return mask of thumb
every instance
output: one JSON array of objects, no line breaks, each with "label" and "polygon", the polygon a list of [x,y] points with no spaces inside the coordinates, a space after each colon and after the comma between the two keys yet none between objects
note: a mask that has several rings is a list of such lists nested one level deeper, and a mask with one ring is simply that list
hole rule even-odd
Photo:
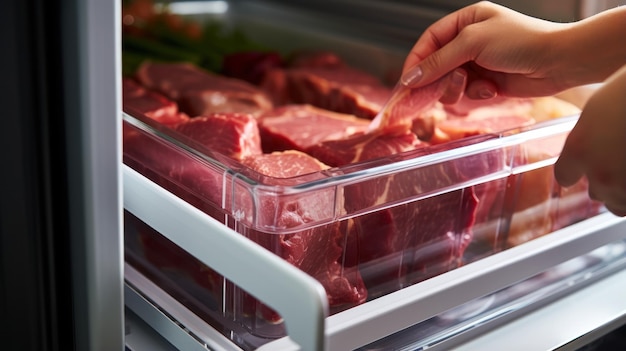
[{"label": "thumb", "polygon": [[579,154],[573,150],[566,143],[561,153],[554,166],[554,172],[556,180],[561,186],[566,187],[573,185],[583,177],[584,171],[581,166],[580,159],[575,155]]}]

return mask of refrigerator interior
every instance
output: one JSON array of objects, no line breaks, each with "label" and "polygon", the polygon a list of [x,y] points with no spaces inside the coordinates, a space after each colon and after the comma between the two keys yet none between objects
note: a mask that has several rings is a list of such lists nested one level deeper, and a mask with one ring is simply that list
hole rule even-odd
[{"label": "refrigerator interior", "polygon": [[[460,140],[441,147],[431,147],[345,167],[337,167],[289,179],[266,178],[128,109],[124,115],[124,176],[126,305],[146,320],[150,320],[173,344],[230,349],[291,349],[293,340],[304,348],[324,345],[331,349],[444,348],[487,326],[536,307],[624,267],[623,223],[586,197],[586,184],[581,183],[568,192],[558,187],[551,178],[552,165],[559,153],[544,150],[547,144],[557,149],[577,119],[575,115],[526,127]],[[332,12],[322,3],[307,10],[285,2],[210,2],[172,3],[171,9],[184,13],[191,5],[220,3],[227,6],[217,13],[185,14],[190,19],[200,21],[215,19],[227,27],[235,26],[251,39],[286,53],[302,50],[333,51],[353,67],[364,70],[391,84],[397,79],[399,66],[419,31],[446,11],[426,3],[422,6],[343,1],[334,3]],[[330,286],[309,270],[306,274],[284,261],[276,238],[301,238],[304,232],[321,237],[335,233],[344,244],[337,260],[343,263],[338,277],[358,291],[364,283],[367,297],[357,293],[345,302],[333,303],[326,298]],[[349,234],[353,225],[363,240],[372,234],[366,224],[386,216],[406,216],[406,208],[416,209],[414,220],[447,216],[424,229],[416,229],[411,244],[354,264],[345,264],[352,257],[362,257]],[[384,203],[360,203],[354,199],[381,182],[392,189],[404,179],[423,179],[441,177],[442,182],[387,198]],[[267,217],[262,207],[277,201],[296,204],[311,211],[310,204],[323,203],[313,219],[289,228],[276,223],[276,209]],[[201,188],[186,176],[173,176],[168,161],[181,159],[185,167],[200,170],[211,189]],[[525,194],[539,183],[545,197],[522,207]],[[372,229],[389,233],[391,237],[404,235],[385,226]],[[468,207],[476,215],[470,228],[466,225]],[[343,16],[347,8],[361,14],[355,18]],[[437,204],[444,212],[427,212]],[[571,92],[562,98],[582,96]],[[377,18],[363,25],[368,16]]]}]

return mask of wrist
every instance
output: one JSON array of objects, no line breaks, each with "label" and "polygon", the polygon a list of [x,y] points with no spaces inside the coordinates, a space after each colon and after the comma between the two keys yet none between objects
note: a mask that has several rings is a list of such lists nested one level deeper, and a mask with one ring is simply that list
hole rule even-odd
[{"label": "wrist", "polygon": [[553,33],[553,39],[554,45],[553,54],[557,59],[557,70],[559,75],[558,79],[562,82],[565,89],[580,85],[602,82],[623,66],[626,62],[626,46],[623,42],[626,31],[626,6],[606,11],[595,16],[576,22],[563,25],[562,29]]}]

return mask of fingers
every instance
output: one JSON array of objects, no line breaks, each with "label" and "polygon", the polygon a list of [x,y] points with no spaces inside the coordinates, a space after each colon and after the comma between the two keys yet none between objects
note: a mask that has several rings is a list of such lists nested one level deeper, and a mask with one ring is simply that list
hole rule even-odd
[{"label": "fingers", "polygon": [[496,97],[498,94],[498,89],[495,83],[491,81],[483,79],[477,79],[468,83],[465,95],[472,99],[488,99]]},{"label": "fingers", "polygon": [[421,87],[433,82],[438,79],[469,61],[471,57],[463,44],[454,42],[459,40],[455,38],[449,44],[434,52],[427,57],[417,65],[406,70],[401,77],[401,82],[408,87],[413,88]]},{"label": "fingers", "polygon": [[577,149],[577,147],[572,141],[572,135],[570,134],[554,167],[554,173],[557,181],[561,186],[568,187],[574,184],[581,179],[584,173],[581,164],[580,153]]},{"label": "fingers", "polygon": [[576,127],[571,133],[562,150],[561,154],[554,167],[555,178],[560,185],[564,187],[568,187],[573,185],[578,182],[581,178],[586,177],[588,182],[588,191],[589,197],[593,200],[603,203],[607,210],[616,215],[622,217],[626,216],[626,182],[621,175],[625,172],[617,168],[612,164],[608,164],[601,162],[596,162],[596,159],[589,161],[589,157],[586,157],[580,142],[575,142],[578,131]]},{"label": "fingers", "polygon": [[467,73],[463,68],[458,68],[452,72],[449,79],[442,97],[438,100],[442,103],[447,104],[452,104],[456,103],[460,100],[463,95],[466,88],[467,77]]},{"label": "fingers", "polygon": [[614,187],[605,185],[593,180],[589,180],[589,197],[594,200],[604,203],[604,205],[609,211],[618,216],[622,217],[626,216],[626,192],[620,191]]},{"label": "fingers", "polygon": [[439,101],[444,104],[456,104],[465,95],[472,99],[489,99],[497,96],[497,87],[493,82],[486,80],[476,80],[468,83],[468,72],[463,68],[457,68],[447,78],[446,87]]},{"label": "fingers", "polygon": [[566,155],[561,155],[558,159],[554,167],[554,174],[557,181],[561,186],[566,187],[571,186],[577,182],[582,178],[583,174],[576,160],[572,159]]},{"label": "fingers", "polygon": [[[605,184],[603,181],[592,174],[587,176],[588,180],[588,192],[590,199],[603,203],[607,210],[617,216],[622,217],[626,217],[626,191],[622,191],[611,184]],[[555,165],[555,177],[560,185],[566,187],[573,185],[586,175],[581,169],[579,165],[579,160],[562,153]]]},{"label": "fingers", "polygon": [[461,33],[469,26],[485,18],[477,13],[485,13],[484,8],[490,6],[485,3],[479,3],[456,11],[444,17],[429,27],[418,40],[411,50],[404,63],[402,83],[410,87],[420,87],[428,84],[440,78],[449,72],[472,59],[472,55],[476,50],[469,48],[467,40],[459,40]]},{"label": "fingers", "polygon": [[456,37],[462,28],[459,28],[459,17],[466,17],[461,14],[468,11],[464,9],[452,13],[440,19],[427,28],[414,45],[409,54],[405,60],[402,72],[406,72],[417,65],[429,56],[443,47]]}]

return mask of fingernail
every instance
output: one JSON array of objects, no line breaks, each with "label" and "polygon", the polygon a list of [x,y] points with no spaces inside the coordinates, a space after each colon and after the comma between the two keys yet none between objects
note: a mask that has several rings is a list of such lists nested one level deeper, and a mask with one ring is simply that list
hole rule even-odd
[{"label": "fingernail", "polygon": [[492,98],[496,96],[496,92],[490,89],[480,89],[478,93],[479,97],[482,99],[488,99]]},{"label": "fingernail", "polygon": [[422,77],[423,76],[423,72],[420,66],[415,66],[402,75],[401,79],[401,83],[405,85],[405,86],[409,86],[417,84]]},{"label": "fingernail", "polygon": [[466,75],[463,70],[456,69],[458,70],[454,70],[451,79],[450,84],[459,87],[457,86],[462,86],[464,87],[466,79]]}]

